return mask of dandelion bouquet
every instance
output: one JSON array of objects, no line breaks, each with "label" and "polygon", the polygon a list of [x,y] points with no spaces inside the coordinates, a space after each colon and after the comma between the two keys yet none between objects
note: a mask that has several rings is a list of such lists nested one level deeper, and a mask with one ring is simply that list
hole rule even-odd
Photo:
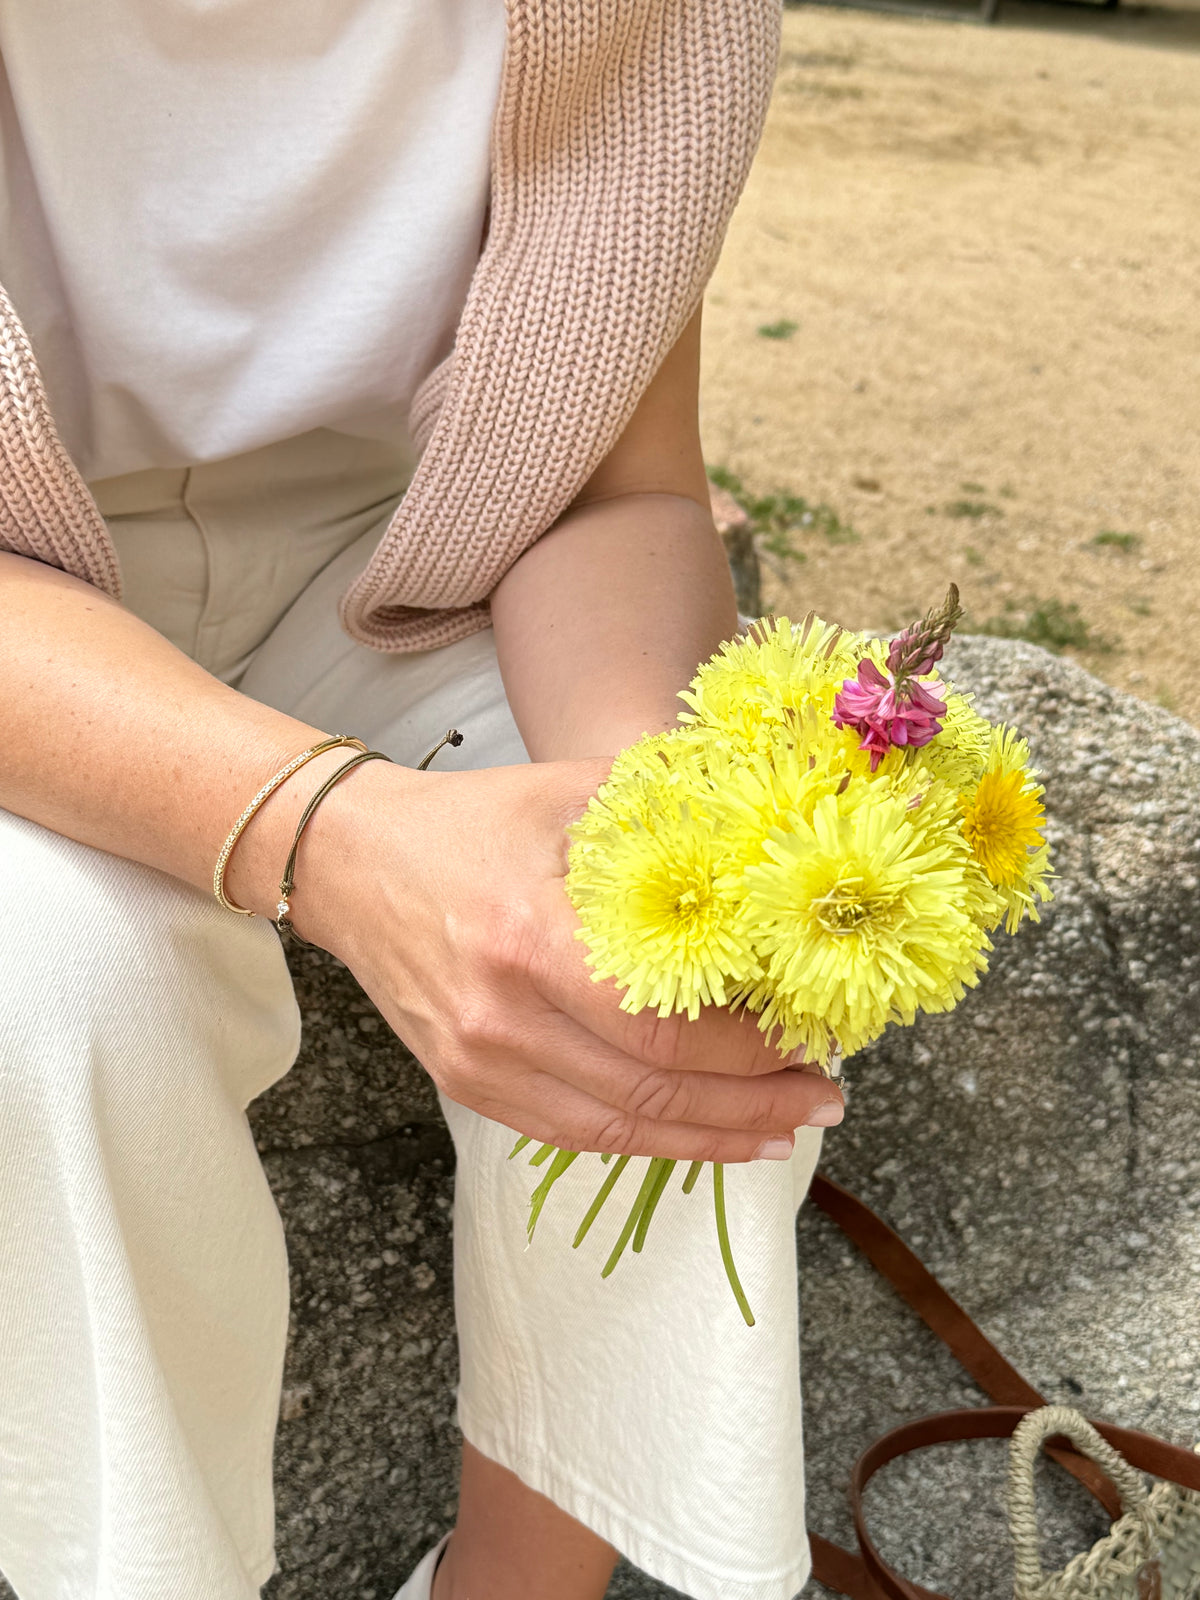
[{"label": "dandelion bouquet", "polygon": [[[986,969],[991,935],[1002,923],[1011,933],[1051,895],[1041,787],[1019,735],[985,720],[936,667],[961,612],[953,586],[944,604],[889,643],[846,631],[811,614],[799,624],[768,619],[725,646],[696,673],[676,728],[644,738],[622,753],[572,833],[567,886],[595,980],[615,979],[624,1010],[698,1016],[701,1006],[737,1007],[752,1013],[783,1054],[802,1048],[808,1060],[826,1064],[859,1051],[891,1023],[952,1009]],[[677,1163],[652,1159],[603,1272],[607,1277],[630,1244],[638,1252]],[[529,1237],[554,1184],[578,1156],[542,1145],[531,1158],[545,1172],[531,1199]],[[713,1188],[719,1245],[729,1281],[747,1322],[754,1322],[734,1268],[726,1221],[722,1168],[713,1165]],[[601,1156],[608,1170],[574,1240],[582,1243],[630,1162]],[[681,1185],[690,1194],[703,1166],[693,1162]]]}]

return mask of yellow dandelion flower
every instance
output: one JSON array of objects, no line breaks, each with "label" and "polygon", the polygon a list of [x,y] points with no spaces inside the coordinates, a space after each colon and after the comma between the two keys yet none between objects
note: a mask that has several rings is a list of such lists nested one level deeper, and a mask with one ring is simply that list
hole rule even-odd
[{"label": "yellow dandelion flower", "polygon": [[964,809],[963,832],[990,881],[1000,887],[1009,887],[1019,882],[1025,873],[1030,854],[1043,841],[1040,829],[1044,819],[1044,807],[1036,794],[1026,787],[1024,776],[1019,770],[1006,774],[993,770],[984,774],[971,801]]},{"label": "yellow dandelion flower", "polygon": [[780,1053],[785,1054],[802,1048],[808,1060],[827,1061],[834,1044],[840,1044],[838,1038],[825,1020],[804,1011],[791,996],[778,992],[766,978],[748,986],[733,999],[736,1006],[757,1015],[759,1027],[769,1038],[773,1038]]},{"label": "yellow dandelion flower", "polygon": [[[915,768],[911,774],[907,804],[912,824],[918,831],[933,832],[942,837],[955,837],[965,868],[964,879],[957,896],[960,906],[985,933],[993,930],[1003,918],[1005,907],[1003,897],[985,876],[962,835],[962,800],[951,785],[932,779],[925,768]],[[903,792],[898,784],[896,792]]]},{"label": "yellow dandelion flower", "polygon": [[574,829],[566,887],[580,918],[579,937],[585,941],[595,981],[612,978],[623,992],[621,1006],[632,1014],[652,1006],[663,1016],[682,1011],[695,1020],[702,1005],[727,1005],[735,989],[759,975],[758,961],[737,920],[737,897],[729,887],[729,849],[712,817],[708,794],[700,787],[668,779],[632,780],[604,798],[598,797]]},{"label": "yellow dandelion flower", "polygon": [[703,755],[703,741],[688,727],[675,727],[659,733],[646,734],[619,754],[613,762],[607,783],[614,786],[631,778],[656,778],[675,773],[686,767],[691,768]]},{"label": "yellow dandelion flower", "polygon": [[822,793],[831,792],[847,779],[846,747],[832,721],[811,711],[797,713],[797,737],[770,742],[766,749],[755,750],[726,741],[708,747],[704,759],[715,807],[728,827],[745,826],[762,837],[785,816],[797,810],[808,815]]},{"label": "yellow dandelion flower", "polygon": [[988,765],[971,794],[962,800],[962,832],[983,874],[1000,896],[1007,931],[1014,933],[1025,915],[1039,921],[1038,902],[1051,899],[1049,852],[1042,833],[1045,817],[1043,799],[1044,789],[1029,766],[1029,746],[1010,729],[1001,726],[994,731]]},{"label": "yellow dandelion flower", "polygon": [[812,705],[828,713],[842,681],[857,670],[856,637],[811,614],[795,627],[785,618],[761,621],[749,634],[727,642],[715,656],[701,667],[688,690],[681,697],[690,709],[680,720],[717,729],[755,748],[762,748],[780,734],[793,730],[797,714]]},{"label": "yellow dandelion flower", "polygon": [[569,832],[577,850],[584,850],[598,843],[603,848],[611,830],[630,827],[635,819],[646,825],[658,816],[659,809],[678,793],[695,797],[708,791],[702,743],[687,729],[679,728],[652,735],[646,735],[618,755],[607,779]]},{"label": "yellow dandelion flower", "polygon": [[950,804],[927,812],[920,798],[885,793],[871,784],[855,784],[817,801],[810,820],[794,814],[766,840],[766,861],[746,868],[742,914],[766,968],[765,982],[750,993],[746,1004],[760,1012],[760,1026],[782,1025],[785,1048],[794,1039],[819,1048],[822,1028],[849,1054],[879,1035],[890,1021],[911,1022],[918,1011],[943,1011],[956,1003],[986,965],[987,936],[972,913],[969,856]]},{"label": "yellow dandelion flower", "polygon": [[810,823],[820,799],[842,793],[853,780],[846,764],[846,750],[834,728],[834,738],[822,749],[815,738],[775,744],[768,753],[727,749],[707,752],[706,766],[710,791],[706,804],[723,845],[730,881],[721,886],[740,896],[746,868],[767,860],[767,843],[775,831],[798,818]]},{"label": "yellow dandelion flower", "polygon": [[972,706],[971,697],[952,691],[946,696],[946,712],[941,731],[928,745],[921,748],[916,757],[934,776],[943,780],[962,794],[974,789],[988,764],[992,742],[992,726]]}]

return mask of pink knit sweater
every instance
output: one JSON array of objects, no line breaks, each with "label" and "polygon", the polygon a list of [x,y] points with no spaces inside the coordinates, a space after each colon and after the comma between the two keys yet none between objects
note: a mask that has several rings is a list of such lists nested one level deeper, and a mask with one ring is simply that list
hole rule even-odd
[{"label": "pink knit sweater", "polygon": [[[342,600],[342,622],[353,638],[385,651],[411,651],[448,644],[487,624],[487,598],[508,568],[559,517],[616,441],[665,355],[696,310],[761,134],[777,58],[780,0],[507,0],[508,30],[500,99],[493,130],[491,216],[488,238],[468,294],[452,354],[426,381],[413,402],[412,425],[422,454],[412,482],[371,561]],[[57,436],[30,343],[8,298],[0,288],[0,547],[47,562],[120,596],[119,563],[101,515]]]}]

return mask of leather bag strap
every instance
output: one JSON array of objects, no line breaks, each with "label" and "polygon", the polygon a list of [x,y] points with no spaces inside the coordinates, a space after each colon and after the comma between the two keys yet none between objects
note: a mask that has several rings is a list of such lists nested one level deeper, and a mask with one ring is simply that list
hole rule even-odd
[{"label": "leather bag strap", "polygon": [[[828,1214],[959,1361],[987,1395],[997,1404],[1038,1409],[1048,1401],[1018,1372],[891,1227],[859,1198],[823,1174],[816,1174],[810,1192],[813,1202]],[[1073,1449],[1054,1446],[1047,1452],[1089,1490],[1113,1519],[1120,1516],[1122,1507],[1119,1493],[1099,1467]]]},{"label": "leather bag strap", "polygon": [[[894,1231],[859,1198],[819,1172],[814,1179],[809,1196],[841,1228],[998,1405],[948,1411],[906,1423],[875,1440],[855,1464],[848,1493],[861,1555],[855,1555],[818,1536],[812,1536],[813,1574],[824,1586],[853,1600],[948,1600],[897,1575],[880,1557],[866,1529],[863,1499],[866,1483],[884,1465],[911,1450],[958,1440],[1010,1436],[1023,1416],[1047,1402],[1006,1359]],[[1136,1467],[1185,1487],[1200,1489],[1200,1456],[1141,1432],[1096,1422],[1097,1430]],[[1063,1440],[1047,1449],[1049,1454],[1088,1488],[1114,1520],[1121,1514],[1121,1500],[1113,1483],[1098,1467]]]},{"label": "leather bag strap", "polygon": [[840,1228],[953,1354],[979,1385],[997,1404],[1039,1406],[1046,1403],[1040,1393],[1011,1365],[894,1230],[862,1200],[820,1172],[813,1179],[809,1196]]}]

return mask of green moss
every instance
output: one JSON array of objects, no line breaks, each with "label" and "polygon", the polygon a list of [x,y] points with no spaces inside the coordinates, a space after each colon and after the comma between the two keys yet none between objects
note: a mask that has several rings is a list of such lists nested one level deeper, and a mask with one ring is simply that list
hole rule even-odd
[{"label": "green moss", "polygon": [[966,625],[963,630],[997,637],[1021,639],[1057,653],[1070,649],[1094,653],[1109,653],[1116,648],[1115,641],[1094,632],[1083,616],[1077,604],[1051,598],[1028,600],[1022,604],[1008,602],[1003,613],[983,621]]},{"label": "green moss", "polygon": [[787,340],[797,331],[799,326],[796,322],[786,319],[782,319],[776,322],[759,326],[757,332],[760,337],[772,340]]},{"label": "green moss", "polygon": [[1000,517],[1005,515],[1003,509],[989,502],[972,499],[960,499],[947,503],[942,509],[944,515],[952,518],[978,520],[987,517]]},{"label": "green moss", "polygon": [[1142,541],[1139,534],[1106,529],[1100,531],[1090,542],[1094,548],[1111,548],[1127,554],[1131,553],[1140,548]]},{"label": "green moss", "polygon": [[719,466],[707,469],[710,480],[730,493],[747,513],[753,534],[766,552],[785,560],[804,561],[807,553],[796,544],[797,537],[809,533],[818,534],[832,544],[856,543],[861,536],[827,503],[814,503],[787,490],[755,497],[736,475]]}]

